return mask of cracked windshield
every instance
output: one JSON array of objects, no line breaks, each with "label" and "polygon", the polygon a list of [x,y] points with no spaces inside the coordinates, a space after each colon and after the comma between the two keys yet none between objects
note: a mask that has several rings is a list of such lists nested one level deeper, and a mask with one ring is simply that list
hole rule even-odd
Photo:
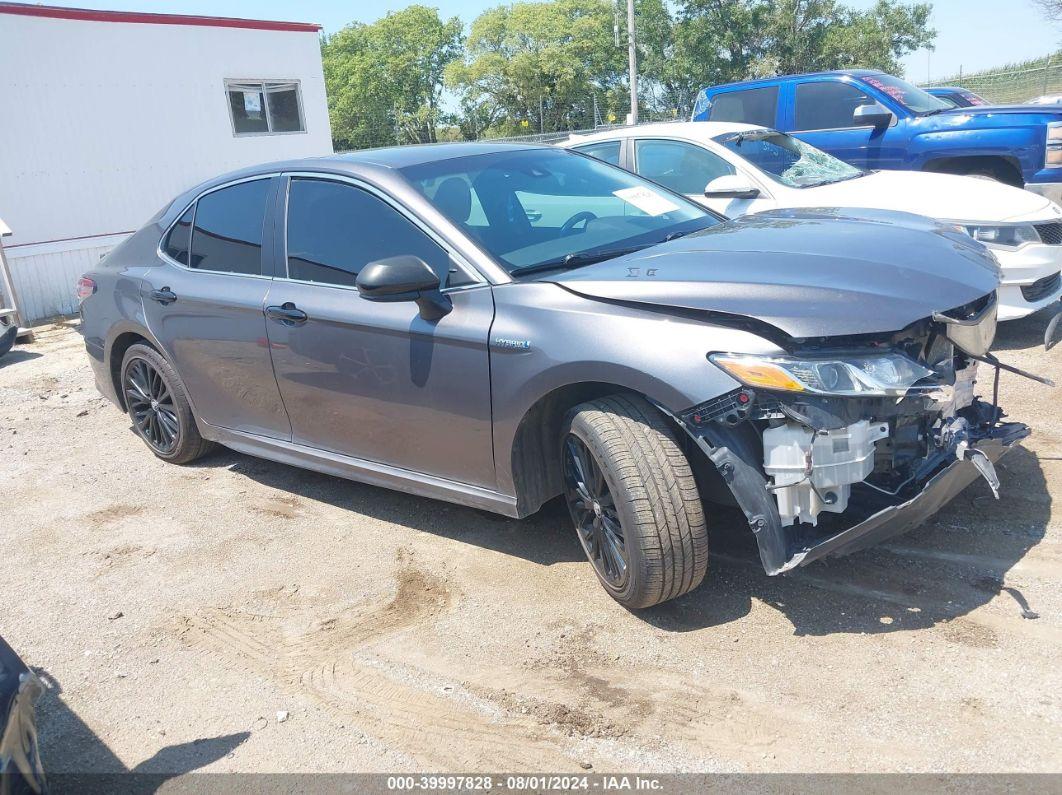
[{"label": "cracked windshield", "polygon": [[754,131],[743,133],[732,133],[717,137],[717,141],[781,183],[793,188],[807,188],[861,177],[865,172],[801,141],[784,134],[770,131]]}]

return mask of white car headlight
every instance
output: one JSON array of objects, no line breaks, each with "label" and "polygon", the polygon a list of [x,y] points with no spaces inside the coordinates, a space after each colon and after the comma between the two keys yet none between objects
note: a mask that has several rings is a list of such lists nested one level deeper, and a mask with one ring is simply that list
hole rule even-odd
[{"label": "white car headlight", "polygon": [[864,356],[825,358],[769,357],[751,355],[718,353],[709,355],[709,360],[745,385],[756,388],[839,396],[902,396],[919,381],[933,375],[932,371],[897,353],[872,354]]},{"label": "white car headlight", "polygon": [[1012,225],[1006,226],[976,225],[966,227],[966,232],[975,239],[983,243],[1011,247],[1017,247],[1027,243],[1040,243],[1041,239],[1037,231],[1033,225]]}]

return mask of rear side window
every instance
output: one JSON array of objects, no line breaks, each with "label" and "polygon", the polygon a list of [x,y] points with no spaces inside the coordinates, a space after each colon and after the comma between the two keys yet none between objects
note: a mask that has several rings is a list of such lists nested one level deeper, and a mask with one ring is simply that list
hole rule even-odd
[{"label": "rear side window", "polygon": [[575,150],[605,162],[615,165],[620,165],[620,141],[607,141],[573,147]]},{"label": "rear side window", "polygon": [[778,86],[726,92],[714,97],[709,115],[709,121],[720,121],[739,122],[774,128],[778,93]]},{"label": "rear side window", "polygon": [[849,128],[865,125],[856,124],[854,120],[854,112],[857,107],[875,102],[865,93],[849,83],[835,81],[802,83],[796,86],[795,103],[795,128],[800,131]]},{"label": "rear side window", "polygon": [[449,255],[415,225],[387,203],[370,193],[356,187],[331,181],[308,178],[293,178],[289,186],[287,225],[287,263],[289,279],[329,285],[354,286],[357,274],[366,264],[381,259],[402,255],[415,255],[424,260],[446,285]]},{"label": "rear side window", "polygon": [[636,171],[640,175],[653,180],[677,192],[685,194],[702,194],[709,182],[718,177],[735,173],[734,168],[722,158],[698,146],[684,142],[664,140],[637,140],[636,145]]},{"label": "rear side window", "polygon": [[171,229],[167,236],[163,246],[163,251],[171,258],[182,265],[188,266],[190,249],[192,226],[195,206],[194,202],[185,212]]},{"label": "rear side window", "polygon": [[198,199],[195,213],[189,267],[204,270],[245,274],[261,274],[261,253],[266,204],[270,186],[270,178],[236,184],[207,194]]}]

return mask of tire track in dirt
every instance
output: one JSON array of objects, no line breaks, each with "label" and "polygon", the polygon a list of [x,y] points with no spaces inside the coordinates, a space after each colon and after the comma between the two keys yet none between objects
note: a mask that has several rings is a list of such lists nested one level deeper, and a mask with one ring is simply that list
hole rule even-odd
[{"label": "tire track in dirt", "polygon": [[232,609],[214,609],[181,619],[178,633],[183,643],[275,682],[283,688],[308,696],[337,713],[354,720],[363,731],[419,760],[427,768],[444,770],[578,770],[577,762],[565,753],[557,739],[528,718],[486,712],[389,677],[381,667],[360,662],[355,655],[371,654],[372,646],[414,626],[428,622],[451,606],[452,594],[445,583],[412,567],[399,571],[397,593],[384,604],[315,622],[308,631],[291,630],[291,620]]}]

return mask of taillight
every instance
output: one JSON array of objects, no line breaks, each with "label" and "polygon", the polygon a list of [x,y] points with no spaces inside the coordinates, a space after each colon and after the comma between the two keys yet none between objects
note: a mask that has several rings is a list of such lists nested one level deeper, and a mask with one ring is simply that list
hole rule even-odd
[{"label": "taillight", "polygon": [[78,280],[76,288],[76,295],[79,301],[82,301],[95,293],[97,286],[93,279],[86,276],[82,276]]}]

